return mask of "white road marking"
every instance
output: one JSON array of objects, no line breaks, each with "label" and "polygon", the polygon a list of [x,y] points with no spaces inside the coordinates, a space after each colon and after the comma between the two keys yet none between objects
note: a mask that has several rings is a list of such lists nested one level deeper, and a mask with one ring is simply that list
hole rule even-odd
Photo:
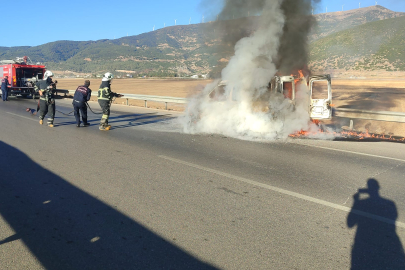
[{"label": "white road marking", "polygon": [[6,113],[16,116],[30,120],[35,121],[39,121],[36,119],[34,119],[26,117],[16,114],[10,112],[6,112]]},{"label": "white road marking", "polygon": [[385,218],[380,216],[357,210],[337,204],[315,198],[298,193],[276,187],[241,177],[219,171],[184,161],[162,155],[159,155],[158,157],[191,167],[222,176],[235,180],[256,186],[270,190],[297,198],[301,199],[321,205],[346,212],[350,212],[369,218],[383,222],[388,224],[392,224],[405,229],[405,223],[400,222]]},{"label": "white road marking", "polygon": [[312,145],[301,143],[297,143],[297,144],[311,147],[323,149],[335,151],[348,153],[353,154],[366,156],[379,158],[384,159],[392,160],[401,162],[405,162],[405,160],[403,159],[394,158],[390,157],[383,156],[370,154],[358,152],[346,150],[339,149],[326,147],[320,146]]}]

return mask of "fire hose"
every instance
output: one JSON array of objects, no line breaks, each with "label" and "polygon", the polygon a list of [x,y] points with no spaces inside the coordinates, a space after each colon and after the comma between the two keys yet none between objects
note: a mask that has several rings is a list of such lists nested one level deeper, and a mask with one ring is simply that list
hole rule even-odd
[{"label": "fire hose", "polygon": [[[28,112],[31,112],[31,114],[36,115],[36,114],[39,110],[39,108],[40,100],[38,100],[36,112],[35,110],[30,108],[26,108],[27,113]],[[99,112],[99,113],[93,111],[89,104],[86,102],[85,101],[86,105],[93,114],[103,114],[103,112]],[[74,112],[74,110],[68,113],[65,113],[61,111],[55,109],[55,111],[67,116],[71,116],[70,114]],[[110,105],[115,101],[115,97],[111,100]],[[34,112],[31,111],[34,110]]]},{"label": "fire hose", "polygon": [[86,104],[90,111],[94,114],[103,114],[103,112],[97,113],[93,111],[88,103],[86,101]]}]

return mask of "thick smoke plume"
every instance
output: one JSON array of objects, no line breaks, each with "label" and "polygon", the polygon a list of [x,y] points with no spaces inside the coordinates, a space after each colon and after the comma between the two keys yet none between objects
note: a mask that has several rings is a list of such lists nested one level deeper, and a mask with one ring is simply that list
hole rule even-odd
[{"label": "thick smoke plume", "polygon": [[[308,49],[307,37],[314,22],[311,12],[313,0],[226,0],[223,9],[218,15],[219,21],[211,25],[223,28],[218,33],[226,33],[225,37],[221,39],[228,44],[234,45],[234,54],[230,59],[227,65],[221,72],[221,79],[226,82],[225,93],[222,97],[212,98],[212,90],[217,85],[218,81],[206,86],[204,90],[189,101],[185,116],[182,120],[185,132],[194,133],[216,133],[234,137],[249,139],[271,139],[286,138],[289,134],[302,130],[307,130],[317,127],[311,125],[308,111],[309,105],[309,93],[305,84],[299,85],[297,90],[295,104],[280,93],[269,93],[268,88],[269,83],[275,74],[282,75],[297,74],[298,69],[307,72]],[[248,29],[243,32],[237,29]],[[247,19],[240,17],[252,16]]]}]

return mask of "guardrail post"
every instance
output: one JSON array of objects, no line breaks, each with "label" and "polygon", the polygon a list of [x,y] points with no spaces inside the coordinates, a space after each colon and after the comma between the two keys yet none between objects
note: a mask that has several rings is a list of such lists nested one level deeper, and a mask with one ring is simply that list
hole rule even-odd
[{"label": "guardrail post", "polygon": [[126,105],[129,105],[129,100],[128,102],[129,99],[127,97],[126,101]]},{"label": "guardrail post", "polygon": [[168,102],[165,102],[165,108],[167,111],[167,106]]},{"label": "guardrail post", "polygon": [[145,100],[145,109],[147,106],[147,100]]},{"label": "guardrail post", "polygon": [[353,120],[350,120],[349,130],[353,130],[353,124],[354,126],[353,121]]}]

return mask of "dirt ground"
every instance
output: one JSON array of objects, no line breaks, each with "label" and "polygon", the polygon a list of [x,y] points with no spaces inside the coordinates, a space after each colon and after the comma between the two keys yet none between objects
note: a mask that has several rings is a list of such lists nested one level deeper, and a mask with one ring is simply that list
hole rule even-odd
[{"label": "dirt ground", "polygon": [[[134,94],[147,95],[164,96],[185,98],[203,89],[205,85],[211,82],[211,80],[181,79],[113,79],[111,86],[112,91],[123,94]],[[57,88],[62,89],[75,90],[80,85],[84,84],[84,79],[57,79],[58,83]],[[89,79],[91,83],[90,87],[93,91],[97,91],[101,83],[101,79]],[[147,107],[161,109],[165,109],[165,104],[158,102],[151,102],[147,101]],[[183,104],[168,104],[168,109],[170,110],[183,111],[185,107]],[[133,100],[129,99],[128,102],[130,106],[145,106],[145,102],[140,100]],[[114,103],[117,104],[126,104],[126,99],[116,99]],[[93,96],[92,100],[97,100]]]},{"label": "dirt ground", "polygon": [[[362,79],[332,78],[332,87],[333,103],[335,108],[348,108],[379,111],[388,111],[405,112],[405,78],[366,78]],[[211,82],[211,80],[171,79],[114,79],[112,85],[112,91],[124,94],[137,94],[178,97],[187,97],[203,89],[205,85]],[[392,134],[400,136],[405,136],[405,124],[377,121],[359,120],[353,119],[354,123],[354,128],[359,131],[367,131],[382,134]],[[58,88],[73,90],[79,85],[84,84],[84,79],[58,79]],[[97,91],[102,79],[90,79],[91,83],[90,88]],[[147,102],[148,107],[154,108],[165,109],[165,103],[159,103]],[[184,109],[184,105],[169,104],[167,109],[172,110],[181,111]],[[145,101],[128,100],[131,106],[145,106]],[[337,119],[333,123],[343,126],[348,124],[346,119],[341,120]],[[117,99],[114,103],[121,104],[126,104],[126,99]]]}]

